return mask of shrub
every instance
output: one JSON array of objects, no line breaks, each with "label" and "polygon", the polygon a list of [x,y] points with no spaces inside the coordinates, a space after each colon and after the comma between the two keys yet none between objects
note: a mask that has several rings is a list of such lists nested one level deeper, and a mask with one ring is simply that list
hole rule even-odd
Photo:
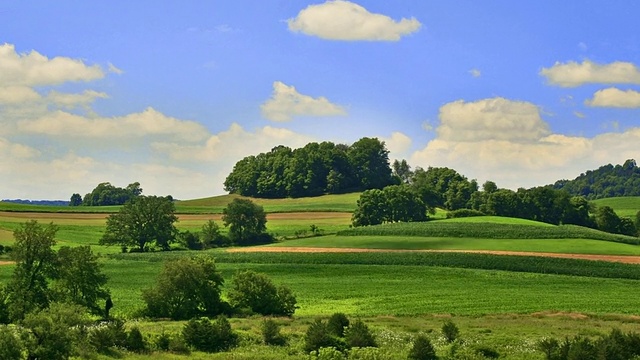
[{"label": "shrub", "polygon": [[334,313],[329,319],[327,325],[329,332],[335,336],[340,337],[344,337],[345,328],[349,326],[349,321],[346,315],[342,313]]},{"label": "shrub", "polygon": [[164,351],[168,351],[169,349],[169,345],[171,340],[171,336],[163,330],[163,332],[155,337],[154,340],[154,345],[156,350]]},{"label": "shrub", "polygon": [[321,348],[332,347],[338,349],[343,349],[347,346],[343,341],[333,336],[328,329],[326,323],[319,319],[318,319],[310,325],[305,334],[304,341],[304,351],[308,353],[319,350]]},{"label": "shrub", "polygon": [[486,214],[481,211],[469,209],[460,209],[456,210],[447,212],[446,217],[447,218],[456,218],[471,217],[482,216],[486,216]]},{"label": "shrub", "polygon": [[217,270],[213,258],[203,257],[195,257],[193,258],[182,258],[171,260],[166,262],[155,287],[143,290],[142,297],[146,304],[145,315],[152,317],[169,318],[176,320],[187,319],[199,316],[214,316],[220,314],[225,310],[224,304],[220,298],[220,288],[223,282],[223,278]]},{"label": "shrub", "polygon": [[212,220],[209,220],[202,228],[200,235],[202,242],[206,248],[217,247],[225,247],[231,245],[231,240],[227,237],[222,234],[221,233],[219,225]]},{"label": "shrub", "polygon": [[250,309],[254,312],[264,315],[278,315],[291,316],[295,311],[296,298],[289,289],[284,286],[276,287],[266,275],[249,270],[245,270],[237,273],[233,278],[232,283],[232,287],[228,295],[231,305],[238,309],[241,308],[246,308]]},{"label": "shrub", "polygon": [[481,355],[485,358],[494,359],[496,359],[500,357],[500,355],[496,350],[486,346],[480,346],[475,349],[475,352]]},{"label": "shrub", "polygon": [[23,344],[20,340],[19,336],[14,331],[11,327],[4,325],[0,325],[0,359],[7,360],[18,360],[22,359]]},{"label": "shrub", "polygon": [[408,359],[415,360],[438,360],[435,350],[430,340],[426,336],[422,335],[418,335],[414,340],[412,347],[409,352]]},{"label": "shrub", "polygon": [[375,340],[368,327],[364,322],[358,319],[345,330],[345,338],[346,342],[349,347],[377,347]]},{"label": "shrub", "polygon": [[457,339],[459,335],[459,330],[457,326],[453,322],[449,320],[444,323],[441,330],[444,337],[447,342],[450,343],[454,342]]},{"label": "shrub", "polygon": [[285,345],[286,339],[281,335],[279,325],[272,319],[265,319],[261,325],[261,331],[264,343],[267,345],[275,345],[280,346]]},{"label": "shrub", "polygon": [[124,326],[124,321],[117,319],[113,319],[103,323],[92,329],[89,333],[89,342],[99,353],[106,354],[112,354],[116,348],[126,348],[128,338]]},{"label": "shrub", "polygon": [[206,318],[197,319],[193,319],[188,322],[182,330],[182,334],[185,342],[197,350],[207,352],[218,352],[227,350],[237,345],[238,337],[232,330],[228,320],[223,316],[218,316],[213,322]]},{"label": "shrub", "polygon": [[193,250],[201,250],[205,247],[198,233],[193,233],[187,230],[179,233],[179,242],[188,249]]},{"label": "shrub", "polygon": [[127,336],[126,343],[126,349],[130,351],[139,353],[146,352],[148,349],[147,344],[141,332],[137,326],[134,326],[129,332]]}]

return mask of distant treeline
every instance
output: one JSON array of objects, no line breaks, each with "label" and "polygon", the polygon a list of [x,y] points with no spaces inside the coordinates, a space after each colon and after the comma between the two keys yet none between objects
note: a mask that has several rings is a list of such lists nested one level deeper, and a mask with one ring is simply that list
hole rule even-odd
[{"label": "distant treeline", "polygon": [[579,196],[583,196],[590,200],[602,198],[628,196],[640,196],[640,169],[637,165],[635,160],[629,159],[622,165],[614,165],[609,164],[601,167],[596,170],[590,170],[582,174],[573,180],[559,180],[552,186],[555,188],[565,190],[572,195]]},{"label": "distant treeline", "polygon": [[375,138],[362,138],[351,145],[337,144],[330,142],[317,143],[313,142],[294,150],[284,146],[275,147],[270,152],[244,158],[235,164],[233,170],[224,181],[225,191],[251,197],[268,198],[302,197],[358,191],[370,189],[380,189],[394,182],[385,143]]},{"label": "distant treeline", "polygon": [[11,199],[3,199],[2,202],[7,202],[12,203],[32,205],[53,206],[67,206],[69,203],[69,201],[57,200],[33,200]]}]

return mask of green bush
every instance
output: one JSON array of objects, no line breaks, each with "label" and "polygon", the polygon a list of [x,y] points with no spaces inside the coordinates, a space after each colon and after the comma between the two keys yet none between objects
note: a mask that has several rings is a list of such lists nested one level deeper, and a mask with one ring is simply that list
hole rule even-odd
[{"label": "green bush", "polygon": [[274,345],[281,346],[286,344],[286,340],[282,334],[280,333],[280,329],[277,323],[272,319],[264,319],[261,325],[261,332],[263,340],[266,345]]},{"label": "green bush", "polygon": [[193,250],[202,250],[204,247],[204,245],[199,234],[186,230],[187,231],[180,232],[178,237],[179,243],[188,249]]},{"label": "green bush", "polygon": [[441,330],[444,337],[447,342],[450,343],[454,342],[458,337],[459,335],[459,330],[457,326],[452,321],[448,320],[443,325]]},{"label": "green bush", "polygon": [[89,332],[89,343],[100,353],[110,355],[108,354],[113,354],[116,348],[126,348],[128,337],[124,325],[124,321],[117,319],[113,319],[107,322],[104,322],[93,328]]},{"label": "green bush", "polygon": [[20,339],[19,334],[16,333],[14,328],[4,325],[0,325],[0,359],[7,360],[22,360],[23,343]]},{"label": "green bush", "polygon": [[148,346],[141,332],[137,326],[134,326],[129,332],[127,336],[126,343],[126,349],[130,351],[138,353],[142,353],[148,351]]},{"label": "green bush", "polygon": [[232,287],[228,295],[229,300],[232,306],[237,309],[247,308],[256,313],[264,315],[278,315],[291,316],[295,312],[296,306],[296,300],[290,289],[284,286],[276,287],[266,275],[249,270],[237,272],[232,281]]},{"label": "green bush", "polygon": [[362,321],[358,319],[348,327],[345,331],[345,338],[346,342],[349,347],[377,347],[376,342],[367,325]]},{"label": "green bush", "polygon": [[329,332],[335,336],[340,337],[344,337],[345,328],[349,326],[349,320],[345,314],[341,313],[333,313],[329,319],[327,325]]},{"label": "green bush", "polygon": [[333,347],[322,347],[317,350],[310,353],[312,359],[323,360],[343,360],[347,357],[339,350]]},{"label": "green bush", "polygon": [[438,360],[435,350],[430,340],[426,336],[422,335],[418,335],[414,340],[411,348],[408,355],[408,359],[413,360]]},{"label": "green bush", "polygon": [[333,347],[339,350],[343,350],[346,348],[346,344],[340,339],[331,334],[325,322],[319,319],[318,319],[310,325],[305,334],[304,341],[304,351],[308,353],[313,351],[317,351],[321,348]]},{"label": "green bush", "polygon": [[185,342],[197,350],[207,352],[216,352],[225,351],[237,345],[238,337],[232,330],[229,321],[223,316],[219,316],[212,323],[208,318],[194,319],[190,320],[183,328],[182,333]]},{"label": "green bush", "polygon": [[447,218],[458,218],[469,217],[486,216],[486,214],[481,211],[469,209],[460,209],[456,210],[447,212],[446,217]]}]

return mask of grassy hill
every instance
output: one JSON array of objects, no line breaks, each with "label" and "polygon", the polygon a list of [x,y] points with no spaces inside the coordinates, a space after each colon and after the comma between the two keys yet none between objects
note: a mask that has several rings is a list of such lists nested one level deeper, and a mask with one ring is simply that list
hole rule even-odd
[{"label": "grassy hill", "polygon": [[619,197],[599,199],[592,201],[598,206],[608,206],[614,209],[616,213],[620,216],[631,217],[635,216],[638,211],[640,211],[640,196],[634,196],[630,197]]}]

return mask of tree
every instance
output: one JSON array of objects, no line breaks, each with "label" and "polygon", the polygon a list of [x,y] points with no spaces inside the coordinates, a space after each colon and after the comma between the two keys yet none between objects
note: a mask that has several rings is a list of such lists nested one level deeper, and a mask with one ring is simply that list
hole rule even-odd
[{"label": "tree", "polygon": [[59,249],[57,255],[58,259],[57,263],[56,280],[54,286],[54,291],[58,300],[83,306],[89,309],[93,314],[98,314],[102,313],[102,309],[98,302],[100,300],[106,300],[109,296],[109,291],[103,287],[107,284],[107,276],[101,272],[101,266],[98,262],[98,256],[92,253],[90,246],[70,247],[66,246]]},{"label": "tree", "polygon": [[367,325],[362,321],[362,320],[358,319],[348,327],[345,332],[345,339],[349,347],[377,347],[376,342]]},{"label": "tree", "polygon": [[163,250],[169,250],[171,242],[175,240],[177,230],[174,225],[177,220],[174,203],[167,197],[147,196],[139,196],[133,198],[123,206],[117,214],[110,215],[107,219],[106,230],[99,243],[103,245],[112,245],[116,244],[126,247],[133,247],[140,251],[145,251],[150,244],[154,243]]},{"label": "tree", "polygon": [[82,198],[80,194],[76,193],[73,193],[70,199],[69,206],[78,206],[82,205]]},{"label": "tree", "polygon": [[367,138],[365,137],[352,144],[347,153],[352,168],[360,188],[365,190],[370,189],[381,189],[392,183],[392,175],[388,156],[389,152],[386,148],[385,143],[375,138]]},{"label": "tree", "polygon": [[400,183],[407,184],[411,181],[413,174],[410,167],[405,159],[400,161],[396,159],[392,165],[393,171],[393,175],[400,180]]},{"label": "tree", "polygon": [[236,198],[223,209],[223,214],[222,218],[224,225],[229,227],[229,237],[232,242],[238,245],[248,245],[272,242],[273,239],[266,233],[266,215],[262,206],[255,204],[250,200]]},{"label": "tree", "polygon": [[201,240],[204,246],[208,248],[215,247],[222,247],[230,245],[227,237],[221,234],[219,225],[213,220],[209,220],[208,222],[204,224],[201,230],[200,234]]},{"label": "tree", "polygon": [[296,306],[296,299],[290,289],[282,285],[277,288],[266,275],[249,270],[245,270],[237,273],[233,278],[232,283],[232,287],[228,294],[229,300],[232,306],[239,309],[246,308],[256,313],[264,315],[276,315],[291,316],[295,312]]},{"label": "tree", "polygon": [[125,188],[116,187],[108,182],[98,184],[91,193],[86,194],[83,200],[83,205],[88,206],[122,205],[141,194],[142,190],[140,187],[140,183],[136,182],[130,184]]},{"label": "tree", "polygon": [[597,208],[595,216],[595,219],[598,229],[604,231],[612,233],[617,233],[620,225],[620,219],[613,209],[608,206],[602,206]]},{"label": "tree", "polygon": [[143,290],[142,297],[146,304],[145,313],[149,316],[159,318],[170,318],[176,320],[188,319],[200,316],[214,316],[223,312],[224,306],[220,296],[223,279],[217,270],[213,259],[206,257],[197,257],[193,258],[183,258],[167,261],[157,281],[156,286],[150,289]]},{"label": "tree", "polygon": [[219,316],[213,322],[206,318],[196,319],[192,319],[183,327],[182,334],[186,343],[192,346],[197,350],[207,352],[216,352],[228,350],[237,345],[238,340],[238,336],[232,329],[228,320],[223,316]]},{"label": "tree", "polygon": [[367,190],[362,193],[357,201],[357,206],[352,216],[352,222],[353,226],[364,226],[382,224],[388,217],[388,211],[386,195],[382,190],[376,189],[370,189],[372,190]]},{"label": "tree", "polygon": [[15,241],[12,257],[16,264],[12,277],[8,285],[9,303],[8,309],[11,319],[15,321],[23,318],[26,313],[47,307],[51,299],[51,293],[48,287],[47,278],[52,276],[55,270],[56,260],[56,254],[52,248],[56,244],[55,237],[58,228],[52,223],[46,226],[42,226],[34,219],[19,226],[13,233]]},{"label": "tree", "polygon": [[415,339],[408,355],[408,359],[415,360],[438,360],[435,350],[430,340],[426,336],[422,335],[418,335]]}]

